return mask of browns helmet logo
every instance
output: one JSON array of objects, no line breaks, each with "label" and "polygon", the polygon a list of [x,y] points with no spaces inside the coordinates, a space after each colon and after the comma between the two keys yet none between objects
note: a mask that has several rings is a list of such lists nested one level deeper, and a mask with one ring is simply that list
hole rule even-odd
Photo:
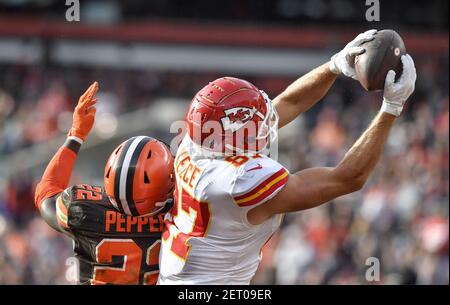
[{"label": "browns helmet logo", "polygon": [[221,118],[221,120],[224,130],[230,130],[234,132],[245,126],[246,123],[253,119],[254,115],[259,116],[263,121],[264,115],[258,111],[255,107],[251,108],[245,107],[236,107],[224,110],[225,116]]}]

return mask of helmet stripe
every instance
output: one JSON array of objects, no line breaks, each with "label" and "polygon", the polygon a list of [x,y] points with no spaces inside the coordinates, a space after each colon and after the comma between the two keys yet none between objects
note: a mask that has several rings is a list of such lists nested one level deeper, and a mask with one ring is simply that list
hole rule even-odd
[{"label": "helmet stripe", "polygon": [[123,208],[125,213],[129,215],[133,215],[130,209],[129,204],[127,200],[126,187],[127,177],[129,173],[129,168],[132,156],[138,145],[146,136],[138,136],[132,141],[129,147],[125,152],[125,156],[123,162],[120,174],[119,193],[119,197]]},{"label": "helmet stripe", "polygon": [[142,151],[144,147],[151,139],[150,137],[144,137],[138,144],[132,155],[129,165],[128,175],[126,181],[126,199],[130,210],[133,215],[137,216],[139,213],[136,208],[135,203],[133,199],[134,179],[135,172],[138,160]]},{"label": "helmet stripe", "polygon": [[121,173],[123,166],[123,162],[127,151],[131,144],[135,138],[135,136],[124,143],[119,155],[118,158],[117,162],[115,162],[115,166],[114,171],[115,171],[114,182],[114,197],[115,199],[120,212],[124,214],[124,210],[120,198],[120,181]]}]

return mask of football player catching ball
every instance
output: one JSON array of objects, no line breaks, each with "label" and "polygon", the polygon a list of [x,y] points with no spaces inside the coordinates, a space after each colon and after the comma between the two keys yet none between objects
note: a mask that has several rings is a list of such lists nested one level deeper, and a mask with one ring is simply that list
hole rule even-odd
[{"label": "football player catching ball", "polygon": [[355,77],[353,63],[355,55],[362,54],[365,50],[359,46],[362,42],[372,40],[376,30],[371,30],[359,35],[328,62],[298,79],[272,101],[252,84],[244,80],[230,77],[220,78],[211,82],[196,94],[186,115],[188,133],[178,149],[175,161],[176,186],[174,207],[166,216],[166,230],[163,234],[161,252],[159,284],[249,284],[259,264],[261,248],[278,228],[284,213],[299,211],[315,207],[341,196],[361,189],[378,161],[391,128],[415,86],[416,73],[413,61],[409,55],[402,56],[403,71],[401,77],[395,83],[395,73],[389,72],[386,78],[382,106],[370,125],[353,145],[339,164],[334,167],[311,168],[290,174],[281,164],[261,153],[277,134],[277,125],[281,128],[314,105],[327,93],[339,74]]}]

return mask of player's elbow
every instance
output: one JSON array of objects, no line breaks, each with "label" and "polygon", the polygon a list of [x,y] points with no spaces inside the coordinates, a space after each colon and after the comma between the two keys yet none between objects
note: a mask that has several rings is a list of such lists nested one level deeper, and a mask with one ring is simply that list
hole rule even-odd
[{"label": "player's elbow", "polygon": [[352,193],[361,190],[364,186],[366,182],[366,178],[365,178],[362,176],[357,176],[359,177],[354,177],[350,182],[349,193]]},{"label": "player's elbow", "polygon": [[35,206],[39,211],[42,202],[47,198],[51,197],[52,195],[57,193],[60,192],[58,188],[53,185],[53,183],[46,181],[42,181],[42,180],[36,185],[34,200]]},{"label": "player's elbow", "polygon": [[43,197],[43,192],[41,182],[39,182],[36,187],[35,191],[34,198],[35,207],[39,209],[40,203],[42,201]]},{"label": "player's elbow", "polygon": [[361,170],[357,168],[350,168],[341,168],[337,169],[337,175],[343,187],[343,193],[347,194],[355,192],[361,190],[365,184],[367,180],[367,175]]}]

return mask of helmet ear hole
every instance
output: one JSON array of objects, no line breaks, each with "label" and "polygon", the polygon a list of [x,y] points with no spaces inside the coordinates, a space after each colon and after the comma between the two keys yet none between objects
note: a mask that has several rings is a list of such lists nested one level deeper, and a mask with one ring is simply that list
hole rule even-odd
[{"label": "helmet ear hole", "polygon": [[110,166],[106,174],[106,178],[110,178],[109,177],[111,171],[111,168]]},{"label": "helmet ear hole", "polygon": [[147,159],[150,159],[152,155],[152,151],[150,149],[147,156]]},{"label": "helmet ear hole", "polygon": [[144,184],[150,184],[150,180],[147,174],[148,173],[144,171]]}]

